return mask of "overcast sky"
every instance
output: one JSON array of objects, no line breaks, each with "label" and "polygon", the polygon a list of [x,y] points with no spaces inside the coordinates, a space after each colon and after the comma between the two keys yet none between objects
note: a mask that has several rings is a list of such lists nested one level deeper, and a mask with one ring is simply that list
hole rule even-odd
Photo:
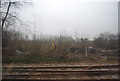
[{"label": "overcast sky", "polygon": [[93,2],[95,1],[90,2],[78,0],[32,0],[33,4],[33,6],[24,7],[21,9],[20,10],[20,16],[22,20],[23,20],[31,26],[28,29],[34,32],[34,27],[37,34],[41,34],[54,35],[59,35],[61,34],[73,36],[74,37],[76,33],[78,37],[87,37],[92,38],[96,36],[100,33],[106,32],[117,33],[118,31],[118,3],[116,2]]}]

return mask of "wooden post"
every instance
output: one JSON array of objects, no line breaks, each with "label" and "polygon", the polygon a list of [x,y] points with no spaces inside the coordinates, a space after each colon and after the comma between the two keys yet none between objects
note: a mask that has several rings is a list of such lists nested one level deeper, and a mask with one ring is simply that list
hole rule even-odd
[{"label": "wooden post", "polygon": [[87,58],[88,54],[88,50],[86,46],[85,51],[85,55]]}]

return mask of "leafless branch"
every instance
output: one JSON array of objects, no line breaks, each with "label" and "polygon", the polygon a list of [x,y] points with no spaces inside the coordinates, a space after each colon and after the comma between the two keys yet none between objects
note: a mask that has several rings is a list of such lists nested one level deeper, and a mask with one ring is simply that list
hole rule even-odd
[{"label": "leafless branch", "polygon": [[[20,19],[13,15],[9,13],[8,14],[8,15],[14,18],[20,22],[22,26],[22,23]],[[0,12],[0,13],[4,13],[5,15],[5,12]],[[2,19],[1,21],[3,21]]]}]

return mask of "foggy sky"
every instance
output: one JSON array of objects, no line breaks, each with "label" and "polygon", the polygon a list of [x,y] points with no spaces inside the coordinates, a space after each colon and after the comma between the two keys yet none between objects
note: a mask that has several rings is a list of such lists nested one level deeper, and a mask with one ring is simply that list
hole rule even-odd
[{"label": "foggy sky", "polygon": [[28,29],[32,32],[36,31],[36,34],[40,34],[55,35],[66,35],[82,37],[87,37],[92,38],[96,36],[100,33],[106,32],[117,33],[118,33],[118,3],[116,2],[82,2],[79,0],[33,0],[33,6],[24,7],[20,9],[20,14],[19,14],[21,18],[24,22],[28,23],[28,28],[26,27]]}]

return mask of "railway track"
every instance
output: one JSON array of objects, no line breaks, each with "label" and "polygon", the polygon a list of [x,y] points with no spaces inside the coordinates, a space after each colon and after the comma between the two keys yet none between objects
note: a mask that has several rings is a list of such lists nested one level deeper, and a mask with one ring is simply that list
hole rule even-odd
[{"label": "railway track", "polygon": [[73,80],[94,79],[118,79],[118,74],[119,70],[118,69],[120,65],[90,65],[92,66],[88,65],[90,66],[4,66],[3,69],[3,73],[2,75],[3,79],[14,79],[31,80],[67,80],[65,79],[69,80]]}]

